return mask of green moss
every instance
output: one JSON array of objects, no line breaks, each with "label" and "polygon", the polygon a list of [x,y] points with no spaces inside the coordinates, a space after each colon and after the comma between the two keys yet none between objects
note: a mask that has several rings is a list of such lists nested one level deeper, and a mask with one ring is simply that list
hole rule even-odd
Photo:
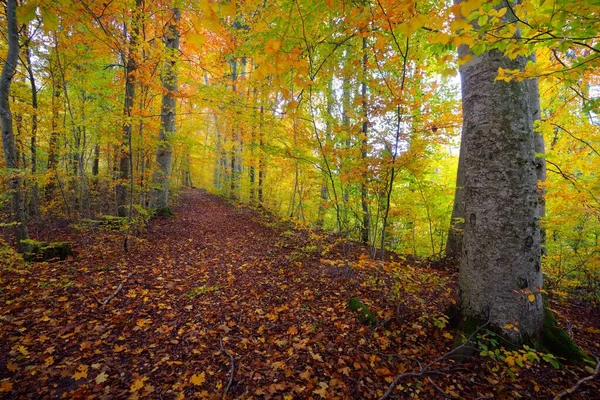
[{"label": "green moss", "polygon": [[[569,363],[577,365],[584,365],[589,362],[593,363],[593,360],[580,349],[564,331],[559,327],[552,311],[546,306],[545,306],[543,326],[544,330],[543,336],[539,347],[543,351],[551,353],[556,356],[564,358]],[[545,305],[548,302],[545,299]]]},{"label": "green moss", "polygon": [[27,261],[31,261],[42,262],[57,258],[63,260],[72,254],[72,248],[70,243],[66,242],[51,242],[53,243],[35,241],[35,240],[28,239],[21,241],[21,245],[28,250],[24,254],[24,259]]},{"label": "green moss", "polygon": [[[469,357],[471,357],[477,353],[477,348],[473,345],[468,345],[462,346],[474,333],[481,329],[486,323],[483,319],[475,318],[466,318],[464,319],[460,319],[457,328],[457,333],[455,336],[454,342],[452,347],[454,351],[452,355],[452,358],[460,362]],[[454,319],[461,317],[454,316]],[[454,311],[457,312],[460,314],[460,311]]]},{"label": "green moss", "polygon": [[377,318],[375,314],[369,310],[368,306],[366,305],[357,298],[351,298],[348,302],[348,306],[350,310],[356,313],[359,320],[363,325],[369,326],[373,326],[377,324]]},{"label": "green moss", "polygon": [[163,208],[155,209],[153,215],[156,217],[172,217],[176,215],[169,207],[165,207]]}]

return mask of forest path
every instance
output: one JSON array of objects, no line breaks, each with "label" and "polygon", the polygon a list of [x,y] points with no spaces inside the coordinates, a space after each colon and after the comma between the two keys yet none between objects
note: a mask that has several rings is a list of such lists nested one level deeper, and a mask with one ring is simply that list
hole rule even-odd
[{"label": "forest path", "polygon": [[[278,222],[255,210],[229,204],[224,200],[197,190],[184,191],[175,207],[176,217],[156,219],[139,238],[132,238],[128,254],[121,249],[122,233],[63,230],[58,238],[74,241],[77,256],[61,262],[32,264],[28,270],[2,270],[0,297],[0,395],[10,393],[10,397],[80,398],[90,396],[109,399],[130,397],[167,398],[189,397],[218,398],[227,389],[230,398],[379,398],[395,375],[403,371],[414,371],[448,351],[453,341],[452,334],[441,327],[443,312],[453,292],[453,274],[402,264],[392,266],[396,277],[390,280],[390,264],[369,260],[363,247]],[[560,390],[574,377],[536,366],[519,381],[490,385],[488,379],[501,380],[490,363],[439,377],[406,380],[401,388],[402,397],[440,398],[440,390],[464,398],[503,394],[505,398],[526,387],[533,397],[548,397],[530,390],[535,384]],[[359,296],[377,312],[381,322],[375,329],[362,326],[347,306],[349,298]]]}]

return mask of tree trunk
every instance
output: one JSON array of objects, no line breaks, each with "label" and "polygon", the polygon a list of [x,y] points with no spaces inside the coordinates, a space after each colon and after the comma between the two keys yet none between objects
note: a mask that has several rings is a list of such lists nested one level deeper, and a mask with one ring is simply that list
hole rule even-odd
[{"label": "tree trunk", "polygon": [[445,252],[446,257],[457,260],[461,259],[465,216],[464,192],[465,176],[464,166],[466,146],[464,143],[464,125],[463,127],[463,132],[461,135],[461,142],[460,147],[458,168],[457,173],[455,194],[451,220]]},{"label": "tree trunk", "polygon": [[[52,199],[55,189],[55,185],[54,181],[58,179],[58,173],[57,169],[58,165],[58,144],[59,134],[58,129],[60,117],[59,113],[60,95],[62,90],[61,81],[57,75],[57,68],[56,63],[50,59],[50,71],[52,86],[51,110],[52,114],[51,119],[51,129],[49,141],[48,160],[47,167],[51,175],[50,181],[45,189],[45,197],[47,200]],[[58,51],[57,45],[53,51]],[[68,203],[64,205],[68,207]]]},{"label": "tree trunk", "polygon": [[0,79],[0,119],[2,130],[2,139],[5,161],[8,172],[8,184],[11,195],[11,209],[13,220],[15,223],[15,234],[17,242],[17,249],[24,250],[21,240],[29,239],[28,233],[22,201],[21,184],[21,179],[18,162],[18,158],[12,121],[12,115],[10,109],[9,97],[12,80],[17,66],[19,49],[19,45],[16,12],[17,5],[16,0],[6,0],[6,7],[7,30],[8,40],[8,50]]},{"label": "tree trunk", "polygon": [[370,226],[370,217],[368,203],[368,196],[367,181],[368,175],[366,162],[368,151],[368,119],[367,96],[367,79],[368,67],[367,63],[368,59],[367,46],[367,40],[366,36],[363,36],[362,41],[362,49],[363,53],[362,66],[362,75],[361,89],[363,121],[362,125],[361,150],[361,156],[363,164],[363,169],[361,185],[362,226],[361,227],[361,241],[364,243],[368,243]]},{"label": "tree trunk", "polygon": [[[538,184],[538,194],[539,216],[541,221],[546,216],[545,191],[544,187],[539,185],[544,183],[546,179],[545,145],[543,135],[535,126],[536,122],[541,120],[541,110],[539,92],[538,81],[537,77],[528,81],[529,88],[528,89],[532,120],[534,124],[534,141],[536,157],[536,172]],[[545,246],[546,242],[546,232],[544,228],[540,226],[541,244],[541,248],[542,254],[546,254],[546,250]],[[535,55],[530,58],[535,62]]]},{"label": "tree trunk", "polygon": [[152,204],[152,208],[159,210],[166,210],[169,206],[169,185],[171,169],[172,153],[172,149],[170,141],[175,129],[175,119],[176,113],[175,94],[178,90],[176,64],[178,55],[180,34],[178,25],[181,17],[179,8],[173,8],[173,17],[169,24],[165,38],[165,44],[167,51],[167,57],[162,77],[162,82],[164,91],[162,96],[161,117],[161,125],[159,133],[159,139],[158,148],[156,154],[156,169],[153,175]]},{"label": "tree trunk", "polygon": [[[40,223],[39,206],[39,194],[37,178],[37,141],[38,119],[38,110],[37,87],[32,65],[31,60],[31,51],[28,45],[25,49],[25,68],[26,68],[31,87],[32,114],[31,119],[31,136],[30,143],[31,161],[32,185],[32,195],[30,203],[30,212]],[[26,36],[28,36],[28,29],[25,29]]]},{"label": "tree trunk", "polygon": [[[126,57],[125,76],[125,86],[124,113],[123,133],[119,150],[119,178],[116,187],[116,201],[117,215],[122,218],[127,216],[130,203],[127,195],[130,176],[133,172],[130,167],[132,154],[130,146],[133,128],[132,113],[134,103],[136,82],[134,74],[137,68],[135,57],[139,32],[139,14],[141,11],[142,0],[136,0],[136,5],[133,16],[128,53]],[[133,197],[133,192],[129,194]]]},{"label": "tree trunk", "polygon": [[[515,342],[537,341],[542,331],[543,303],[539,290],[543,286],[540,262],[540,234],[534,135],[528,82],[495,82],[498,68],[523,70],[526,60],[521,57],[512,61],[497,50],[490,50],[461,67],[463,114],[463,134],[465,183],[464,188],[465,216],[463,252],[459,277],[461,315],[464,323],[468,321],[488,321],[491,327],[501,331]],[[518,327],[520,331],[503,328],[509,324]],[[464,54],[464,48],[459,51]]]}]

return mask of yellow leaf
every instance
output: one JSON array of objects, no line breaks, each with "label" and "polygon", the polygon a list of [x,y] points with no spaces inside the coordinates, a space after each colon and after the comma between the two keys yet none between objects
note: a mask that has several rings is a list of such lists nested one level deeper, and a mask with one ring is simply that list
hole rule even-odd
[{"label": "yellow leaf", "polygon": [[83,364],[79,365],[77,372],[71,377],[75,380],[78,380],[83,378],[87,378],[88,372],[88,366]]},{"label": "yellow leaf", "polygon": [[532,302],[532,304],[535,300],[535,295],[533,294],[529,294],[528,297],[529,302]]},{"label": "yellow leaf", "polygon": [[205,381],[205,373],[203,372],[199,374],[195,374],[190,378],[190,382],[194,385],[198,386],[202,385]]},{"label": "yellow leaf", "polygon": [[17,348],[17,349],[22,355],[27,356],[29,354],[27,349],[24,346],[20,345]]},{"label": "yellow leaf", "polygon": [[321,397],[324,398],[328,398],[327,390],[325,390],[329,387],[327,383],[323,382],[321,382],[319,383],[320,389],[314,390],[313,393],[317,394]]},{"label": "yellow leaf", "polygon": [[149,379],[146,377],[142,377],[135,379],[133,383],[130,388],[130,391],[133,393],[137,392],[140,389],[144,386],[144,382]]},{"label": "yellow leaf", "polygon": [[506,357],[504,361],[511,367],[513,367],[515,365],[515,361],[513,357],[511,356],[507,357]]},{"label": "yellow leaf", "polygon": [[53,364],[54,364],[54,359],[51,355],[44,360],[45,361],[43,367],[47,368],[48,367]]},{"label": "yellow leaf", "polygon": [[96,376],[95,380],[96,384],[100,384],[105,382],[107,379],[108,375],[104,372],[103,372]]},{"label": "yellow leaf", "polygon": [[147,325],[151,324],[152,320],[150,319],[138,319],[136,323],[137,326],[141,328],[142,328]]},{"label": "yellow leaf", "polygon": [[61,302],[65,302],[68,301],[68,297],[64,296],[62,296],[58,298],[57,301]]}]

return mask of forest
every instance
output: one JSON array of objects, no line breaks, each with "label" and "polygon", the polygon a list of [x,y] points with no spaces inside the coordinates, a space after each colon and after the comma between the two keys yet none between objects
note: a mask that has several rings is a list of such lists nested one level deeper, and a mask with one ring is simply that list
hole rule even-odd
[{"label": "forest", "polygon": [[314,399],[461,398],[597,398],[600,388],[600,111],[600,0],[1,0],[0,15],[0,116],[3,156],[0,162],[0,398]]}]

